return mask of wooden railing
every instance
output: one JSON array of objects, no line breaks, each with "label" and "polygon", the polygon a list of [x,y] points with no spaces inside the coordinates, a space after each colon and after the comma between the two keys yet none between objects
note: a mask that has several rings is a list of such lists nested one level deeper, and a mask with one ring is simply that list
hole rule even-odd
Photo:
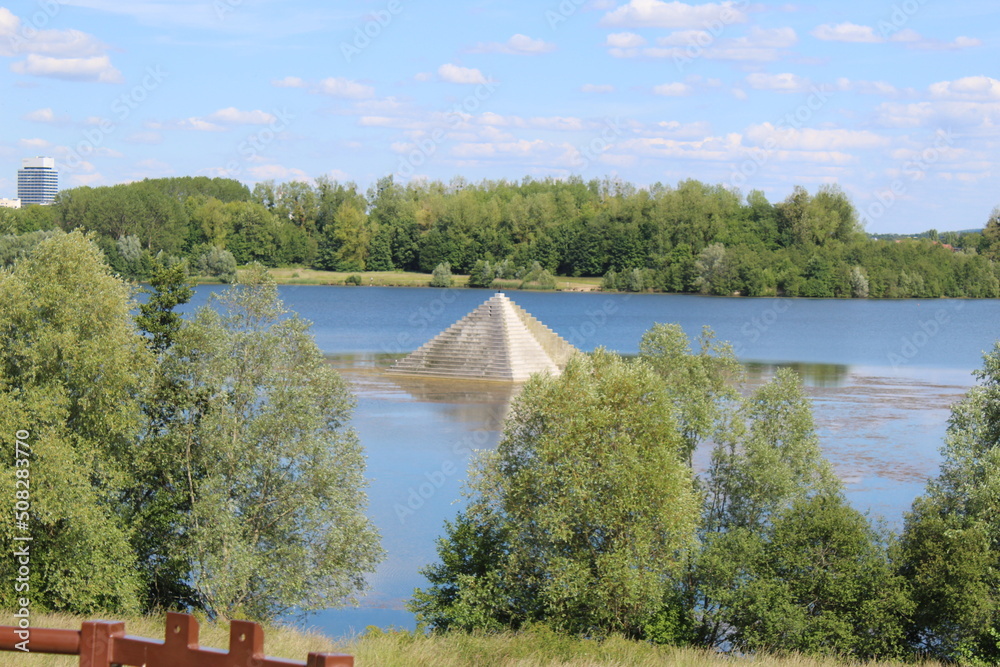
[{"label": "wooden railing", "polygon": [[[230,629],[229,651],[199,647],[199,623],[189,614],[167,613],[164,641],[125,635],[125,623],[116,621],[87,621],[82,624],[81,630],[68,630],[32,628],[28,631],[10,626],[0,626],[0,651],[19,651],[26,647],[30,653],[80,655],[79,667],[110,667],[114,665],[144,667],[354,667],[353,656],[328,653],[309,653],[305,662],[266,657],[263,652],[264,632],[258,624],[245,621],[232,621]],[[25,632],[31,632],[25,645]]]}]

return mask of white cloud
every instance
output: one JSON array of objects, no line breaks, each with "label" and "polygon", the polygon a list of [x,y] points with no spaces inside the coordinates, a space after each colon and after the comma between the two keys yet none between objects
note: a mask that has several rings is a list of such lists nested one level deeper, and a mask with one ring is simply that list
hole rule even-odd
[{"label": "white cloud", "polygon": [[664,84],[658,85],[653,88],[653,92],[658,95],[664,96],[679,97],[690,95],[693,89],[689,84],[678,82]]},{"label": "white cloud", "polygon": [[641,55],[654,58],[669,58],[685,62],[698,58],[713,60],[721,60],[755,62],[770,62],[778,60],[783,55],[783,50],[795,45],[798,41],[798,37],[794,29],[789,27],[766,29],[752,26],[746,35],[734,38],[718,38],[708,31],[702,30],[687,30],[677,31],[657,39],[657,47],[641,49]]},{"label": "white cloud", "polygon": [[489,82],[479,69],[461,67],[450,63],[439,66],[438,74],[445,82],[460,84],[484,84]]},{"label": "white cloud", "polygon": [[182,120],[172,123],[167,126],[170,129],[211,132],[221,132],[226,130],[226,128],[210,121],[200,118],[192,117],[187,119]]},{"label": "white cloud", "polygon": [[873,132],[843,129],[826,129],[777,127],[769,123],[750,126],[745,133],[746,138],[759,145],[770,143],[779,148],[794,150],[815,151],[838,151],[848,149],[865,149],[882,148],[890,145],[890,139]]},{"label": "white cloud", "polygon": [[983,75],[966,77],[951,81],[944,81],[932,84],[929,88],[930,95],[936,99],[974,101],[993,101],[1000,100],[1000,80]]},{"label": "white cloud", "polygon": [[616,91],[615,86],[608,84],[585,84],[579,89],[585,93],[611,93]]},{"label": "white cloud", "polygon": [[135,165],[142,170],[143,174],[164,175],[174,173],[173,167],[169,164],[163,161],[152,158],[141,159]]},{"label": "white cloud", "polygon": [[163,137],[159,132],[151,131],[146,131],[142,132],[136,132],[124,138],[126,142],[136,144],[155,145],[163,142]]},{"label": "white cloud", "polygon": [[455,157],[470,158],[498,157],[509,156],[527,158],[551,151],[556,145],[539,139],[533,140],[522,139],[514,142],[488,143],[465,143],[456,145],[451,152]]},{"label": "white cloud", "polygon": [[119,70],[113,67],[108,56],[100,56],[89,58],[55,58],[31,54],[23,61],[13,63],[10,68],[14,73],[67,80],[84,81],[93,81],[105,83],[122,83],[124,79]]},{"label": "white cloud", "polygon": [[815,37],[821,40],[827,41],[861,43],[881,43],[892,42],[905,44],[907,48],[921,50],[956,50],[981,46],[980,39],[961,36],[952,41],[943,41],[924,37],[914,30],[910,28],[901,29],[887,37],[885,33],[877,34],[872,26],[861,25],[849,22],[837,24],[824,24],[817,27],[810,33]]},{"label": "white cloud", "polygon": [[276,117],[272,114],[260,110],[246,111],[237,110],[234,106],[229,108],[221,109],[207,116],[206,120],[211,121],[232,124],[265,125],[276,121]]},{"label": "white cloud", "polygon": [[310,176],[300,169],[287,167],[275,164],[268,164],[250,167],[248,171],[253,178],[258,181],[270,180],[281,181],[308,181]]},{"label": "white cloud", "polygon": [[21,25],[21,20],[9,10],[0,6],[0,56],[14,56],[32,54],[66,58],[79,58],[100,55],[107,51],[107,47],[91,35],[75,30],[37,30],[29,31]]},{"label": "white cloud", "polygon": [[288,76],[279,80],[274,80],[271,82],[273,86],[277,87],[298,88],[302,88],[307,86],[307,83],[300,77]]},{"label": "white cloud", "polygon": [[769,74],[763,73],[753,73],[746,77],[747,83],[753,88],[759,90],[767,90],[784,93],[792,93],[803,92],[809,89],[810,83],[808,79],[792,73]]},{"label": "white cloud", "polygon": [[57,118],[55,114],[51,108],[42,108],[28,113],[23,116],[23,119],[36,122],[49,123],[55,123],[66,119],[62,118]]},{"label": "white cloud", "polygon": [[983,102],[939,100],[932,102],[927,101],[906,104],[896,103],[883,103],[877,110],[880,122],[885,126],[899,128],[913,128],[925,126],[941,126],[979,129],[994,134],[1000,122],[1000,102]]},{"label": "white cloud", "polygon": [[823,24],[814,29],[810,34],[819,39],[825,41],[868,43],[879,43],[885,40],[875,33],[873,27],[860,25],[848,22],[835,25]]},{"label": "white cloud", "polygon": [[863,94],[879,95],[889,97],[897,97],[904,93],[888,82],[880,81],[853,80],[843,77],[837,79],[836,85],[839,90],[844,91],[851,91]]},{"label": "white cloud", "polygon": [[630,2],[606,14],[601,21],[601,25],[616,27],[698,28],[702,27],[707,23],[721,22],[725,25],[736,23],[744,23],[749,19],[743,10],[737,8],[737,2],[708,3],[699,5],[692,5],[681,2],[664,2],[660,0],[631,0]]},{"label": "white cloud", "polygon": [[33,139],[23,139],[19,140],[18,144],[21,148],[33,150],[47,149],[53,145],[47,140],[39,138],[35,138]]},{"label": "white cloud", "polygon": [[555,44],[547,42],[541,39],[534,39],[524,34],[515,34],[506,43],[479,43],[469,51],[475,53],[499,53],[519,55],[536,55],[550,52],[555,50]]},{"label": "white cloud", "polygon": [[414,79],[419,82],[425,82],[433,80],[433,74],[429,72],[421,72],[414,75]]},{"label": "white cloud", "polygon": [[606,45],[613,48],[629,49],[643,46],[648,43],[645,38],[635,33],[629,32],[622,32],[609,34],[606,41]]},{"label": "white cloud", "polygon": [[351,99],[364,99],[374,97],[375,92],[374,88],[343,77],[330,77],[319,82],[317,89],[318,92],[335,97]]}]

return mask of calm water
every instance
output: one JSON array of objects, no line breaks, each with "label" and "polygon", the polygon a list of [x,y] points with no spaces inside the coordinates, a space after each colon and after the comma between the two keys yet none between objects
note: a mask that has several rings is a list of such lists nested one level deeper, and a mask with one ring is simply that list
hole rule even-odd
[{"label": "calm water", "polygon": [[[636,354],[641,336],[654,322],[678,322],[692,338],[709,325],[720,340],[731,341],[754,382],[766,380],[778,366],[791,365],[801,373],[812,401],[822,447],[844,481],[852,504],[897,525],[928,477],[935,474],[950,406],[975,382],[970,372],[981,366],[982,355],[1000,335],[1000,301],[853,301],[708,298],[694,296],[511,292],[509,297],[579,348],[589,351],[601,346],[627,354]],[[412,351],[491,296],[491,291],[287,286],[280,289],[287,306],[313,322],[317,342],[349,379],[359,398],[354,423],[368,452],[370,514],[380,528],[387,558],[370,581],[373,589],[357,609],[330,611],[311,617],[310,623],[331,634],[343,635],[371,624],[413,628],[414,620],[402,607],[414,588],[425,584],[417,569],[435,559],[435,538],[441,534],[443,520],[452,518],[461,504],[461,486],[472,450],[495,446],[511,393],[501,386],[388,378],[379,371],[401,355]],[[195,303],[202,303],[213,288],[199,288]],[[708,457],[701,451],[696,466]]]}]

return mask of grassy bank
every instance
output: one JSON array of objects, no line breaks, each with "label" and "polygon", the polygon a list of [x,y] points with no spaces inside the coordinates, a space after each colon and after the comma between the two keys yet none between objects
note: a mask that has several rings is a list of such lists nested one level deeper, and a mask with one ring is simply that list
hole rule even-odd
[{"label": "grassy bank", "polygon": [[[745,660],[698,650],[657,647],[645,643],[616,639],[600,642],[563,637],[543,630],[526,633],[495,636],[452,635],[439,637],[429,637],[403,632],[386,632],[374,630],[353,639],[334,641],[315,632],[305,632],[285,627],[267,627],[265,631],[264,649],[268,655],[304,661],[309,651],[327,651],[353,654],[357,667],[401,667],[420,666],[449,667],[528,667],[553,665],[578,667],[602,665],[716,667],[744,662],[759,667],[835,667],[844,664],[832,659],[816,659],[799,656],[779,657],[758,656]],[[0,653],[0,667],[70,667],[79,663],[77,657],[28,655],[21,653]],[[159,639],[163,637],[163,618],[134,618],[126,620],[127,634]],[[228,647],[228,625],[203,623],[201,630],[201,646],[223,648]],[[82,619],[65,615],[37,615],[32,618],[34,627],[79,628]],[[894,665],[898,663],[870,663],[874,665]],[[929,667],[938,663],[925,663]]]},{"label": "grassy bank", "polygon": [[[343,285],[350,275],[360,275],[362,285],[385,286],[428,287],[432,275],[423,273],[395,271],[375,272],[337,272],[298,268],[277,268],[268,270],[279,284],[292,285]],[[597,277],[557,277],[557,289],[567,291],[592,291],[599,287],[601,279]],[[468,287],[468,275],[453,274],[454,287]],[[520,281],[504,281],[502,289],[515,289]]]}]

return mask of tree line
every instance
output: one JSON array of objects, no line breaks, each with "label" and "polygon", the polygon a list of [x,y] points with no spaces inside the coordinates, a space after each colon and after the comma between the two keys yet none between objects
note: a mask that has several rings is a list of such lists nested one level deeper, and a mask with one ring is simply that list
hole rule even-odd
[{"label": "tree line", "polygon": [[[468,506],[446,525],[438,544],[439,561],[423,569],[428,582],[409,603],[421,624],[435,632],[496,632],[542,625],[558,632],[598,639],[618,634],[644,641],[743,653],[798,653],[833,656],[852,662],[931,658],[971,665],[998,664],[1000,654],[1000,343],[987,355],[976,386],[952,409],[940,473],[914,502],[897,537],[846,502],[842,484],[821,454],[809,402],[794,371],[785,368],[753,392],[741,387],[743,373],[730,348],[705,333],[694,352],[680,326],[657,324],[643,336],[638,358],[626,359],[602,349],[573,358],[561,377],[534,376],[515,399],[499,446],[473,460],[469,471]],[[703,443],[712,449],[707,471],[698,476],[692,470],[692,452]]]},{"label": "tree line", "polygon": [[536,264],[550,275],[603,277],[604,289],[758,296],[933,298],[933,297],[1000,297],[1000,209],[994,212],[982,233],[927,233],[921,238],[869,238],[864,232],[856,209],[839,187],[826,185],[811,193],[799,186],[782,202],[770,203],[760,190],[744,196],[732,189],[691,180],[642,188],[617,180],[554,179],[468,183],[464,180],[397,183],[389,175],[364,192],[357,185],[320,177],[313,182],[260,182],[251,189],[232,179],[197,177],[157,179],[108,187],[80,187],[60,192],[54,205],[0,213],[0,233],[21,234],[55,228],[92,230],[112,267],[123,276],[145,279],[155,257],[187,259],[195,272],[232,281],[236,265],[297,266],[348,272],[404,270],[428,273],[446,263],[454,273],[475,274],[480,285],[530,272]]},{"label": "tree line", "polygon": [[302,319],[284,311],[273,282],[262,267],[251,268],[238,284],[185,320],[175,310],[192,296],[183,263],[169,268],[154,262],[149,297],[137,307],[131,285],[112,273],[97,245],[81,233],[47,233],[8,268],[0,269],[0,433],[17,436],[26,455],[2,480],[5,498],[18,498],[18,520],[0,523],[0,538],[7,544],[28,544],[31,557],[0,559],[0,605],[9,610],[25,598],[33,610],[89,614],[200,610],[211,617],[263,619],[343,605],[365,588],[364,577],[381,558],[378,533],[365,515],[365,465],[361,444],[349,424],[354,401],[342,377],[325,362]]}]

